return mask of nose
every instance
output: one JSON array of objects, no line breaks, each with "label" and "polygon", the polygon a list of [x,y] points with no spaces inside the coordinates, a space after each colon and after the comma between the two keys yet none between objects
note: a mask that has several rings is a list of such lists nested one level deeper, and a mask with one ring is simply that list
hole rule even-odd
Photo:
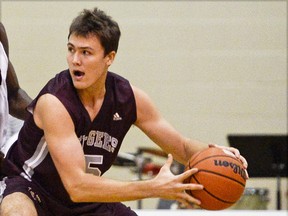
[{"label": "nose", "polygon": [[72,55],[72,63],[76,65],[80,65],[81,63],[80,55],[76,52]]}]

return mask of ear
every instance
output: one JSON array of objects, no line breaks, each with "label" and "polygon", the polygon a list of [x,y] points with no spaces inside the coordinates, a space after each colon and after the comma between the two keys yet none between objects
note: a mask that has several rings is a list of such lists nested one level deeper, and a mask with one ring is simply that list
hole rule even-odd
[{"label": "ear", "polygon": [[106,55],[106,58],[105,56],[106,62],[108,67],[111,66],[115,58],[116,54],[116,52],[115,51],[111,51],[110,53]]}]

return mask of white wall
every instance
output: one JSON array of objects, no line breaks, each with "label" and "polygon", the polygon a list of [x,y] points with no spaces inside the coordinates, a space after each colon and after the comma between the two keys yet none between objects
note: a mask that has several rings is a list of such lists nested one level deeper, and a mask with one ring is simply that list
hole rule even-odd
[{"label": "white wall", "polygon": [[[233,133],[262,134],[282,134],[287,132],[287,1],[135,1],[25,1],[1,0],[1,20],[5,24],[10,42],[10,54],[18,75],[21,85],[33,98],[45,83],[58,72],[67,67],[65,57],[68,28],[72,20],[82,9],[97,6],[107,12],[119,23],[122,33],[118,55],[111,70],[128,78],[132,84],[139,86],[149,94],[165,117],[180,131],[187,136],[214,143],[227,145],[227,134]],[[132,128],[125,141],[122,152],[135,152],[139,146],[154,146],[137,128]],[[275,179],[251,179],[246,185],[256,187],[268,187],[271,195],[270,209],[275,209]],[[116,168],[107,174],[115,177],[124,172],[129,179],[135,177],[128,169]],[[144,208],[154,208],[154,201],[144,201]],[[286,198],[287,184],[284,178],[283,189],[283,198]],[[287,209],[287,200],[283,199],[283,206]]]}]

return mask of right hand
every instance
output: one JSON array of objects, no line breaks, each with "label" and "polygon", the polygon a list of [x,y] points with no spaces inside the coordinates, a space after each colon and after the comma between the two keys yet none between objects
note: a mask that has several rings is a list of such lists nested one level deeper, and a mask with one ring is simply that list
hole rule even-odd
[{"label": "right hand", "polygon": [[192,175],[198,172],[198,169],[195,168],[187,170],[181,174],[175,175],[171,172],[170,168],[173,162],[173,158],[170,153],[166,162],[160,170],[160,171],[155,178],[151,180],[152,182],[151,186],[152,192],[155,196],[164,199],[175,200],[186,206],[190,206],[192,204],[200,205],[201,201],[193,197],[185,192],[187,190],[199,190],[203,189],[203,185],[197,184],[187,183],[183,183],[185,179],[189,178]]}]

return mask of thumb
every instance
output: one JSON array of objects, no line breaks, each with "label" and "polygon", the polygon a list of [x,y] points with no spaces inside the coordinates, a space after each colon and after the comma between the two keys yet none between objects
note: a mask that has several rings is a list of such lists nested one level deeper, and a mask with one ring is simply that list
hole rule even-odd
[{"label": "thumb", "polygon": [[173,158],[172,154],[168,154],[168,157],[166,163],[165,162],[164,167],[166,167],[170,169],[171,166],[173,162]]}]

